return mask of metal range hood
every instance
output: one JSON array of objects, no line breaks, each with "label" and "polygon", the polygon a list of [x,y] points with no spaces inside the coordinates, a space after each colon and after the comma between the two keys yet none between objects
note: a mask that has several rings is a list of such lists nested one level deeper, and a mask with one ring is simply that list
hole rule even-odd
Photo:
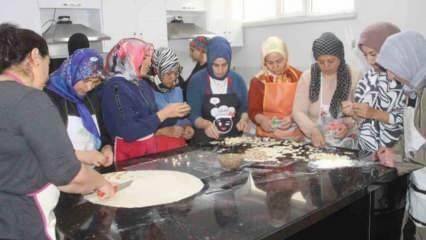
[{"label": "metal range hood", "polygon": [[167,24],[168,39],[170,40],[177,39],[190,39],[194,37],[195,36],[199,36],[201,35],[211,37],[215,35],[215,34],[204,29],[198,26],[193,23],[184,23],[182,19],[178,17],[174,17],[176,18]]},{"label": "metal range hood", "polygon": [[67,43],[69,39],[72,35],[76,33],[80,33],[85,34],[88,38],[90,42],[100,41],[104,40],[108,40],[112,39],[109,36],[81,24],[73,24],[71,21],[69,16],[59,16],[57,22],[51,25],[42,35],[49,44],[54,43]]}]

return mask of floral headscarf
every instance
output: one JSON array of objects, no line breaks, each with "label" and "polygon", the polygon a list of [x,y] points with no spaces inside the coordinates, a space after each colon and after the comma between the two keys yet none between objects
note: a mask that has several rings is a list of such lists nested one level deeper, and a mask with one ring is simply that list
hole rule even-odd
[{"label": "floral headscarf", "polygon": [[54,72],[50,76],[47,86],[47,88],[71,102],[76,104],[78,112],[82,120],[84,127],[96,138],[96,146],[99,150],[101,144],[99,131],[95,124],[90,112],[84,103],[82,97],[78,96],[73,87],[78,82],[93,77],[103,77],[102,71],[103,65],[103,59],[96,50],[87,48],[77,50]]},{"label": "floral headscarf", "polygon": [[134,38],[127,38],[119,41],[111,50],[108,54],[106,58],[105,72],[109,75],[119,75],[125,78],[130,81],[135,82],[141,77],[139,73],[145,57],[153,55],[154,49],[153,45],[142,40]]}]

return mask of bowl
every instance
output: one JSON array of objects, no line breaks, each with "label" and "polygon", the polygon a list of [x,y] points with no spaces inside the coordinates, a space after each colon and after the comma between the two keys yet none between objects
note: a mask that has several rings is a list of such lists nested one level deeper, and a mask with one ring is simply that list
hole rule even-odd
[{"label": "bowl", "polygon": [[222,167],[223,168],[228,171],[230,171],[235,170],[239,168],[243,160],[243,156],[242,154],[234,153],[224,153],[217,156]]}]

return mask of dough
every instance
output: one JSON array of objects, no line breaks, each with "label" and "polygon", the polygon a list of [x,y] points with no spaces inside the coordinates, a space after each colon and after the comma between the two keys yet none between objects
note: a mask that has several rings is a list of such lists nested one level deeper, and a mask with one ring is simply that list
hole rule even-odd
[{"label": "dough", "polygon": [[139,208],[173,203],[194,195],[202,190],[204,185],[202,181],[198,178],[189,174],[177,171],[155,170],[143,170],[141,171],[127,171],[104,174],[105,178],[114,183],[121,183],[129,180],[133,180],[131,185],[117,192],[115,196],[109,199],[103,200],[98,198],[95,194],[90,194],[83,197],[93,203],[107,206],[125,208]]}]

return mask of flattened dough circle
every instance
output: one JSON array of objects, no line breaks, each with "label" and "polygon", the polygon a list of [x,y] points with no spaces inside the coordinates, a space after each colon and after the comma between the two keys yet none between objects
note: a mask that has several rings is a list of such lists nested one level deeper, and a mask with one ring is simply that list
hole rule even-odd
[{"label": "flattened dough circle", "polygon": [[104,174],[104,177],[110,181],[116,183],[121,183],[129,180],[133,180],[130,186],[127,187],[118,192],[114,197],[104,200],[99,199],[95,194],[90,194],[85,196],[85,199],[93,203],[107,206],[125,208],[139,208],[166,204],[173,203],[192,196],[201,191],[204,185],[200,179],[192,175],[183,172],[160,170],[143,170],[139,171],[129,171]]}]

